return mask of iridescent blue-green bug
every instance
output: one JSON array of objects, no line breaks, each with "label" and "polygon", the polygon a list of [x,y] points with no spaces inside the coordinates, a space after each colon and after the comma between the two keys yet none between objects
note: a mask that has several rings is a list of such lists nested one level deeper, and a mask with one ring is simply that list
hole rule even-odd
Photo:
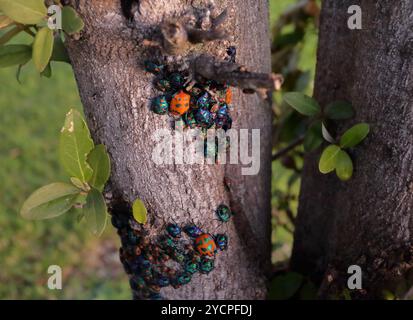
[{"label": "iridescent blue-green bug", "polygon": [[194,113],[192,111],[188,111],[190,112],[185,113],[182,117],[185,123],[188,127],[192,129],[196,127],[197,125],[197,123],[195,119]]},{"label": "iridescent blue-green bug", "polygon": [[151,261],[145,260],[139,264],[139,272],[143,277],[147,277],[151,276],[152,272],[152,266],[150,262]]},{"label": "iridescent blue-green bug", "polygon": [[216,128],[222,129],[225,131],[231,129],[232,125],[232,119],[228,114],[226,115],[218,114],[217,112],[217,115],[215,119],[215,122]]},{"label": "iridescent blue-green bug", "polygon": [[216,214],[218,218],[221,222],[228,222],[230,219],[232,215],[232,213],[229,207],[225,205],[222,204],[217,208],[216,213]]},{"label": "iridescent blue-green bug", "polygon": [[157,79],[155,83],[155,87],[159,90],[163,92],[168,92],[172,90],[172,86],[170,82],[166,79]]},{"label": "iridescent blue-green bug", "polygon": [[225,116],[229,115],[229,109],[228,105],[224,103],[225,104],[221,104],[219,110],[217,111],[217,115],[221,115]]},{"label": "iridescent blue-green bug", "polygon": [[208,110],[203,108],[201,108],[197,110],[195,114],[195,119],[198,125],[199,125],[204,128],[210,128],[213,124],[213,117],[212,113]]},{"label": "iridescent blue-green bug", "polygon": [[199,266],[200,272],[204,274],[209,274],[214,268],[214,260],[206,258],[202,258],[202,259]]},{"label": "iridescent blue-green bug", "polygon": [[183,263],[185,261],[185,257],[182,253],[176,252],[175,253],[173,256],[173,259],[179,263]]},{"label": "iridescent blue-green bug", "polygon": [[152,293],[149,295],[149,299],[154,300],[163,300],[163,298],[161,294],[159,293]]},{"label": "iridescent blue-green bug", "polygon": [[164,96],[160,96],[154,99],[153,98],[152,107],[152,111],[156,113],[162,115],[167,113],[169,108],[169,104],[167,100],[166,96],[162,95]]},{"label": "iridescent blue-green bug", "polygon": [[181,236],[181,228],[176,224],[171,223],[166,226],[166,230],[170,236],[174,237],[172,238],[177,238]]},{"label": "iridescent blue-green bug", "polygon": [[184,231],[188,236],[192,238],[196,238],[203,233],[201,229],[195,225],[193,224],[189,225],[187,225],[184,227]]},{"label": "iridescent blue-green bug", "polygon": [[146,71],[154,74],[158,74],[163,71],[163,70],[165,67],[164,65],[158,64],[148,60],[144,62],[145,68]]},{"label": "iridescent blue-green bug", "polygon": [[219,249],[222,251],[226,250],[228,246],[228,236],[224,234],[218,234],[214,236],[215,241]]},{"label": "iridescent blue-green bug", "polygon": [[186,262],[185,267],[185,271],[191,274],[193,274],[197,272],[198,270],[198,264],[197,262],[193,260],[190,260]]},{"label": "iridescent blue-green bug", "polygon": [[170,83],[172,88],[176,91],[182,89],[185,83],[185,80],[183,76],[179,73],[174,73],[170,75],[169,79],[168,79]]},{"label": "iridescent blue-green bug", "polygon": [[161,287],[165,287],[170,285],[170,281],[168,277],[164,276],[160,276],[157,280],[157,285]]},{"label": "iridescent blue-green bug", "polygon": [[192,275],[186,272],[185,272],[181,274],[177,277],[177,282],[179,285],[183,285],[187,284],[191,281]]},{"label": "iridescent blue-green bug", "polygon": [[134,230],[128,230],[128,233],[127,233],[129,244],[133,245],[137,245],[139,243],[140,239],[140,237],[136,235],[133,231]]},{"label": "iridescent blue-green bug", "polygon": [[198,98],[197,102],[197,106],[198,108],[202,108],[207,109],[209,107],[210,103],[210,95],[206,92]]},{"label": "iridescent blue-green bug", "polygon": [[142,289],[145,285],[145,282],[143,278],[138,276],[136,278],[135,276],[131,278],[129,282],[130,282],[130,287],[134,290]]}]

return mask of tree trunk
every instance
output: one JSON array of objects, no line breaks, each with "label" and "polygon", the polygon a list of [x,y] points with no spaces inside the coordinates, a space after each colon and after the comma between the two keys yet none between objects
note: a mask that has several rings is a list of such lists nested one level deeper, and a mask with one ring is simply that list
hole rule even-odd
[{"label": "tree trunk", "polygon": [[353,296],[372,298],[381,296],[383,290],[392,290],[405,279],[412,266],[413,196],[413,92],[411,87],[413,79],[413,49],[412,26],[413,2],[409,0],[393,1],[362,1],[363,30],[351,30],[347,28],[348,8],[355,2],[348,0],[343,1],[325,0],[323,4],[320,31],[315,96],[322,105],[341,99],[351,101],[356,109],[356,118],[337,129],[339,133],[355,122],[367,122],[371,124],[372,131],[366,141],[350,152],[355,164],[354,176],[348,183],[341,182],[332,174],[324,176],[317,171],[319,153],[309,154],[305,160],[293,254],[291,264],[293,269],[307,274],[321,284],[320,296],[338,295],[347,285],[349,265],[360,265],[363,273],[363,290]]},{"label": "tree trunk", "polygon": [[[122,214],[123,207],[129,211],[133,201],[138,197],[144,202],[148,210],[148,223],[145,228],[151,241],[164,230],[165,224],[174,221],[181,225],[192,221],[207,231],[224,230],[229,236],[229,249],[218,255],[215,262],[215,270],[208,275],[196,274],[190,283],[178,289],[164,288],[161,292],[164,297],[172,299],[249,299],[264,298],[266,294],[266,274],[270,261],[270,231],[271,110],[269,101],[264,101],[256,95],[244,95],[238,90],[234,91],[234,109],[232,113],[235,128],[261,129],[261,170],[257,176],[241,176],[240,165],[156,165],[152,160],[152,154],[155,143],[153,137],[157,129],[171,129],[171,120],[166,116],[159,116],[149,110],[150,100],[160,94],[152,85],[153,75],[145,72],[142,66],[144,60],[152,58],[151,53],[142,43],[163,20],[172,16],[178,17],[194,5],[201,7],[207,1],[171,0],[156,0],[140,1],[140,11],[131,27],[121,13],[120,1],[110,0],[90,1],[80,0],[74,5],[86,24],[79,40],[68,39],[68,47],[86,116],[95,142],[105,143],[112,160],[112,176],[105,193],[113,208],[112,215]],[[255,71],[270,72],[270,42],[268,28],[268,2],[264,0],[219,0],[219,12],[228,7],[229,16],[225,26],[232,38],[203,45],[199,51],[224,59],[227,46],[237,46],[237,61]],[[236,214],[227,226],[215,220],[214,210],[222,203],[229,205]]]}]

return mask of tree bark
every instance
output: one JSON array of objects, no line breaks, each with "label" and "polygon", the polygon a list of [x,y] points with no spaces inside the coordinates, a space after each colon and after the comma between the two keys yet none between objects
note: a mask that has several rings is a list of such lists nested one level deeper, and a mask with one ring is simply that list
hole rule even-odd
[{"label": "tree bark", "polygon": [[[319,296],[329,297],[339,294],[347,285],[347,270],[350,265],[360,265],[363,273],[363,291],[355,293],[354,297],[376,298],[381,296],[383,290],[392,290],[405,280],[412,268],[413,194],[413,93],[412,89],[413,71],[413,49],[412,26],[413,2],[409,0],[393,1],[388,0],[355,2],[348,0],[341,1],[325,0],[322,8],[315,93],[315,97],[323,105],[341,99],[351,101],[356,110],[356,118],[338,127],[337,131],[341,133],[355,122],[369,122],[372,130],[367,140],[350,152],[356,166],[354,176],[348,183],[340,182],[334,174],[323,176],[317,169],[319,152],[308,155],[305,160],[294,246],[291,264],[293,269],[309,275],[318,283],[322,283]],[[357,3],[362,7],[363,30],[351,30],[347,28],[348,7]]]},{"label": "tree bark", "polygon": [[[145,59],[152,59],[151,51],[142,45],[144,39],[150,39],[153,28],[172,16],[179,17],[193,5],[204,6],[206,1],[172,0],[156,0],[141,1],[140,14],[135,15],[134,27],[128,26],[125,18],[121,13],[120,1],[110,0],[91,1],[79,0],[74,5],[85,22],[85,27],[79,40],[68,39],[67,44],[78,85],[87,120],[95,142],[105,144],[112,159],[112,176],[106,194],[114,209],[112,214],[122,214],[118,208],[124,207],[129,208],[136,198],[140,198],[147,207],[149,220],[146,228],[152,240],[163,231],[165,224],[174,221],[181,225],[192,221],[206,230],[223,229],[229,236],[229,249],[216,257],[216,269],[208,275],[196,274],[190,283],[178,289],[164,288],[161,292],[164,297],[171,299],[251,299],[264,298],[266,294],[266,275],[270,262],[270,236],[271,109],[269,102],[262,100],[256,95],[244,95],[238,90],[234,91],[235,109],[232,113],[235,128],[257,128],[261,130],[261,170],[257,176],[241,176],[241,165],[156,165],[152,160],[155,131],[159,129],[171,129],[171,120],[166,116],[159,116],[149,110],[150,100],[160,94],[152,85],[153,75],[145,72],[142,66]],[[238,62],[257,72],[270,72],[270,45],[267,0],[222,0],[217,7],[221,11],[228,7],[229,17],[224,27],[233,38],[209,43],[196,50],[224,59],[227,46],[237,46]],[[214,219],[214,210],[222,203],[229,205],[236,214],[229,224],[224,226]]]}]

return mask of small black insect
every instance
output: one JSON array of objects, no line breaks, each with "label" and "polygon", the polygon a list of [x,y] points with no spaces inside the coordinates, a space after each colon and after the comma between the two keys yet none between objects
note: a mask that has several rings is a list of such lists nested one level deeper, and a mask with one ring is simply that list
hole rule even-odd
[{"label": "small black insect", "polygon": [[121,0],[121,6],[123,15],[130,21],[132,21],[134,16],[133,11],[133,4],[136,3],[138,12],[141,13],[139,7],[140,9],[140,0]]}]

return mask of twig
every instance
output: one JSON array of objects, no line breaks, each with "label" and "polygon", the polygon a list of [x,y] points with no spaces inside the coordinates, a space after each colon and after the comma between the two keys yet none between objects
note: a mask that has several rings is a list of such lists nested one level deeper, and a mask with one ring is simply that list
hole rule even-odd
[{"label": "twig", "polygon": [[276,153],[272,156],[272,161],[274,161],[287,154],[295,148],[300,145],[304,142],[304,136],[301,136],[295,140],[287,146]]},{"label": "twig", "polygon": [[296,219],[293,214],[293,212],[289,209],[287,209],[286,211],[285,209],[286,215],[290,221],[293,226],[295,226]]},{"label": "twig", "polygon": [[200,55],[194,62],[194,68],[195,74],[201,75],[202,77],[215,80],[236,87],[243,89],[245,93],[255,92],[259,92],[271,90],[279,90],[283,81],[283,76],[276,74],[256,73],[247,71],[245,68],[235,63],[215,59],[214,57],[206,55]]}]

